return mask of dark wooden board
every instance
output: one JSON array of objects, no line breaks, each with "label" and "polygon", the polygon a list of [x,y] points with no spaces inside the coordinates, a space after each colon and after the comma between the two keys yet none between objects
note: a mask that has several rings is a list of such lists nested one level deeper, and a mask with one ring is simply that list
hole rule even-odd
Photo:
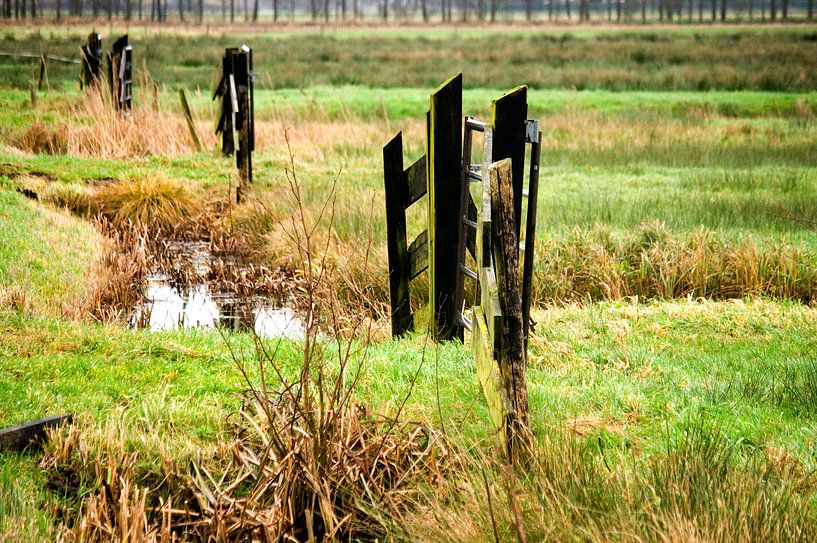
[{"label": "dark wooden board", "polygon": [[427,175],[426,156],[424,155],[416,161],[406,170],[407,200],[404,204],[404,207],[407,208],[416,202],[427,193]]},{"label": "dark wooden board", "polygon": [[433,332],[436,340],[463,339],[463,330],[459,323],[459,310],[456,306],[457,258],[462,213],[460,198],[462,155],[462,74],[457,74],[447,81],[431,95],[430,104],[428,152],[429,234],[430,301],[433,311]]},{"label": "dark wooden board", "polygon": [[47,417],[32,421],[16,426],[0,429],[0,452],[20,452],[31,446],[37,446],[45,437],[47,428],[55,428],[63,424],[70,424],[72,420],[72,416],[69,414],[65,415]]},{"label": "dark wooden board", "polygon": [[510,91],[494,101],[492,106],[493,142],[492,160],[496,162],[509,157],[512,163],[513,206],[514,211],[515,229],[518,239],[520,235],[521,213],[525,166],[526,123],[527,115],[527,87],[521,86]]},{"label": "dark wooden board", "polygon": [[407,198],[407,189],[403,167],[402,133],[398,132],[386,145],[383,149],[385,193],[386,205],[387,237],[392,334],[397,337],[413,329],[413,319],[410,306],[409,289],[410,265],[407,244],[405,205]]}]

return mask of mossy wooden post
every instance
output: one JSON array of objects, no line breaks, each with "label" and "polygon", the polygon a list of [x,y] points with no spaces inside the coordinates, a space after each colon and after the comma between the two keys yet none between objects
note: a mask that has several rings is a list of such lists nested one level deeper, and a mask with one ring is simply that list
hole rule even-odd
[{"label": "mossy wooden post", "polygon": [[473,307],[472,349],[478,377],[487,401],[495,427],[499,432],[509,463],[524,462],[529,446],[530,437],[526,377],[526,365],[518,266],[519,253],[513,213],[512,182],[512,160],[505,159],[491,165],[486,174],[489,178],[483,184],[483,201],[477,223],[477,252],[480,269],[480,304]]},{"label": "mossy wooden post", "polygon": [[500,308],[502,313],[500,330],[499,368],[503,387],[510,403],[510,409],[506,415],[506,451],[510,461],[517,462],[525,456],[529,441],[529,417],[526,378],[526,360],[519,273],[519,245],[514,212],[515,196],[512,185],[512,160],[505,159],[495,163],[489,170],[492,214],[492,246]]},{"label": "mossy wooden post", "polygon": [[405,203],[407,199],[407,189],[403,173],[402,133],[398,132],[386,145],[383,149],[384,173],[386,208],[388,257],[392,328],[392,337],[398,337],[413,329],[413,322],[410,305],[409,290],[409,264],[407,246]]},{"label": "mossy wooden post", "polygon": [[527,86],[518,86],[492,102],[492,120],[494,139],[493,158],[496,162],[509,157],[512,161],[513,206],[516,236],[519,240],[520,232],[523,188],[525,169],[526,124],[527,116]]},{"label": "mossy wooden post", "polygon": [[457,277],[457,254],[462,214],[460,198],[462,151],[462,74],[457,74],[448,80],[431,95],[428,128],[428,158],[429,230],[429,300],[432,310],[432,334],[436,340],[463,339],[463,330],[459,322],[458,313],[462,309],[455,306]]}]

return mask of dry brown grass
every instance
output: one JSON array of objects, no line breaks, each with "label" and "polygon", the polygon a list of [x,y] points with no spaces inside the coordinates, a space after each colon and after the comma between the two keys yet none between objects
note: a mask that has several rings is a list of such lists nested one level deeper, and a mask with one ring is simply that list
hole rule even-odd
[{"label": "dry brown grass", "polygon": [[[64,154],[83,157],[112,158],[129,158],[153,156],[181,156],[193,154],[197,151],[183,116],[175,111],[165,111],[151,107],[151,100],[146,98],[148,91],[135,89],[140,95],[133,110],[128,115],[116,110],[106,89],[100,87],[85,94],[80,102],[65,111],[60,112],[64,122],[53,126],[37,120],[16,139],[15,145],[21,149],[35,153]],[[213,148],[217,142],[208,121],[196,122],[199,137],[204,148]]]},{"label": "dry brown grass", "polygon": [[122,180],[104,185],[94,193],[92,201],[98,215],[102,216],[116,226],[123,226],[129,224],[141,224],[152,231],[164,231],[173,228],[181,223],[186,222],[200,210],[200,206],[186,185],[179,181],[171,179],[160,173],[146,173],[142,172],[130,176]]},{"label": "dry brown grass", "polygon": [[61,124],[56,127],[51,127],[39,120],[35,120],[19,137],[16,144],[19,148],[38,154],[66,154],[69,150],[69,130],[66,124]]},{"label": "dry brown grass", "polygon": [[22,287],[16,285],[8,287],[0,286],[0,308],[7,308],[19,313],[30,313],[34,310],[35,306],[30,294]]},{"label": "dry brown grass", "polygon": [[699,230],[686,235],[672,233],[659,223],[642,224],[633,234],[617,236],[605,230],[587,231],[576,229],[567,236],[538,243],[536,250],[537,262],[533,284],[535,301],[539,303],[574,301],[590,299],[619,299],[630,296],[669,299],[689,296],[726,299],[755,295],[794,299],[809,303],[817,290],[817,269],[815,255],[799,247],[781,243],[761,248],[748,236],[734,245],[720,241],[709,231]]},{"label": "dry brown grass", "polygon": [[117,228],[104,221],[99,221],[97,225],[104,236],[104,246],[100,256],[92,265],[93,286],[86,299],[86,312],[96,319],[105,322],[124,319],[143,300],[146,275],[150,272],[149,233],[140,222],[129,228]]}]

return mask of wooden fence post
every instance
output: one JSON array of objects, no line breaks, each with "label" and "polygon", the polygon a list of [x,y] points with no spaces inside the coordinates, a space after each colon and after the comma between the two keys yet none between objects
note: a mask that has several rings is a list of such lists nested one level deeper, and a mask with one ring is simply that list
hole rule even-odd
[{"label": "wooden fence post", "polygon": [[252,182],[253,171],[252,166],[252,152],[254,148],[254,114],[253,61],[252,50],[244,44],[241,48],[227,48],[223,58],[221,79],[213,94],[213,99],[222,97],[222,106],[215,133],[222,133],[222,152],[226,156],[236,155],[236,166],[239,171],[239,182],[236,192],[236,199],[239,204],[248,183]]},{"label": "wooden fence post", "polygon": [[506,450],[509,460],[514,463],[523,459],[528,449],[529,441],[529,418],[526,379],[526,359],[519,274],[519,246],[514,213],[515,198],[513,193],[512,164],[511,159],[504,159],[493,164],[489,171],[492,215],[492,243],[499,302],[502,313],[500,332],[499,369],[503,385],[510,403],[510,409],[506,416]]},{"label": "wooden fence post", "polygon": [[112,97],[117,109],[128,112],[132,109],[132,48],[128,43],[128,35],[126,34],[118,39],[113,45],[111,51],[108,56],[108,72],[111,88]]},{"label": "wooden fence post", "polygon": [[38,91],[42,91],[45,83],[47,85],[47,72],[46,59],[44,54],[41,54],[39,76],[38,83],[37,87]]},{"label": "wooden fence post", "polygon": [[457,278],[457,254],[462,215],[460,197],[462,154],[462,74],[457,74],[448,80],[431,95],[428,126],[428,168],[429,220],[429,302],[431,306],[432,335],[437,340],[463,339],[463,330],[458,316],[462,308],[455,307]]},{"label": "wooden fence post", "polygon": [[184,88],[179,88],[179,94],[180,102],[185,119],[192,139],[197,151],[202,151],[202,146],[196,130],[194,121],[187,97],[186,92]]},{"label": "wooden fence post", "polygon": [[81,47],[83,68],[81,82],[84,88],[90,88],[91,86],[99,84],[102,78],[101,71],[103,50],[102,47],[102,40],[97,33],[90,33],[87,39],[87,43]]}]

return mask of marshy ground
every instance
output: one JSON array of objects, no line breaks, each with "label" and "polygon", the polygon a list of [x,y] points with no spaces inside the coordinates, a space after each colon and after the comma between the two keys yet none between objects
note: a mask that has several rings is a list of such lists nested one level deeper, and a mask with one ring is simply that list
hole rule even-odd
[{"label": "marshy ground", "polygon": [[[0,427],[64,411],[75,413],[76,429],[61,432],[43,454],[0,455],[0,540],[103,539],[161,540],[169,532],[239,537],[239,505],[265,522],[301,540],[333,533],[342,538],[471,541],[511,540],[519,518],[530,540],[653,541],[811,541],[817,534],[817,309],[817,95],[814,84],[817,43],[813,27],[689,29],[571,30],[433,31],[399,30],[370,37],[354,32],[237,36],[131,30],[139,70],[133,117],[124,122],[100,98],[76,90],[74,67],[49,67],[49,86],[32,109],[27,86],[37,67],[2,59],[0,98]],[[421,332],[401,340],[388,339],[388,305],[381,146],[401,128],[410,161],[422,154],[427,97],[436,84],[460,69],[465,74],[464,110],[484,117],[492,98],[516,83],[530,83],[530,117],[542,120],[543,144],[528,380],[537,459],[525,472],[510,474],[494,461],[495,445],[467,345],[433,344]],[[166,255],[167,242],[203,242],[219,262],[209,281],[242,294],[291,299],[302,312],[317,307],[318,346],[254,337],[251,333],[194,329],[152,332],[127,326],[150,268],[171,269],[180,285],[189,271]],[[232,205],[233,161],[217,154],[209,87],[221,50],[242,42],[253,44],[258,61],[256,178],[249,203]],[[75,56],[83,31],[4,29],[0,49]],[[303,382],[306,361],[310,382],[342,382],[338,405],[306,413],[284,384]],[[309,452],[288,463],[274,457],[294,487],[284,491],[256,462],[272,442]],[[333,481],[316,519],[281,513],[281,502],[305,511],[318,493],[306,473]],[[204,150],[196,151],[179,108],[175,88],[186,85]],[[259,431],[272,412],[278,421],[304,420],[313,425],[311,442],[285,424]],[[423,216],[409,216],[409,237],[420,230]],[[151,78],[161,83],[155,104]]]}]

